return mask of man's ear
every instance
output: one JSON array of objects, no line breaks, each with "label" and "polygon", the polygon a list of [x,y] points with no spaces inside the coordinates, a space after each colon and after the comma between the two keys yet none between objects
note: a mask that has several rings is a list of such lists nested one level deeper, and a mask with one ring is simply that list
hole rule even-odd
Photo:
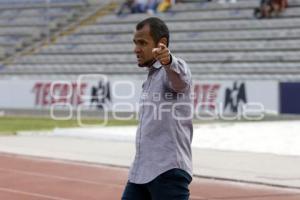
[{"label": "man's ear", "polygon": [[158,43],[158,44],[161,43],[163,43],[166,47],[167,45],[167,39],[168,38],[164,37],[160,39]]}]

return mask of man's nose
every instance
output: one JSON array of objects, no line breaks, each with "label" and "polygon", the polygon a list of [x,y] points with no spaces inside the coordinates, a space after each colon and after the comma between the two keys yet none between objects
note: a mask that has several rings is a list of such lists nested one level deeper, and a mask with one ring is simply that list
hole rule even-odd
[{"label": "man's nose", "polygon": [[137,46],[135,46],[134,51],[134,53],[139,53],[141,51],[139,47]]}]

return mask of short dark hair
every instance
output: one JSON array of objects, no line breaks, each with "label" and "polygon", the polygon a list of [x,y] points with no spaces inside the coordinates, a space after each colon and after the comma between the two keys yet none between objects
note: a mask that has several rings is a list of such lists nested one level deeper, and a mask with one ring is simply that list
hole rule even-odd
[{"label": "short dark hair", "polygon": [[170,38],[169,34],[169,30],[165,22],[160,19],[156,17],[152,17],[145,19],[137,24],[136,26],[136,30],[138,30],[142,29],[145,25],[149,25],[150,29],[150,34],[152,37],[155,43],[157,44],[161,38],[165,37],[167,40],[167,48],[169,45],[169,38]]}]

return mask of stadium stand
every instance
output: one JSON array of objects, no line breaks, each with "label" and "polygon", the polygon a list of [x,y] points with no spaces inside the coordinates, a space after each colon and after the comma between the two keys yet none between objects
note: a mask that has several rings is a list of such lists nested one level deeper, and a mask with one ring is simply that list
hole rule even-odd
[{"label": "stadium stand", "polygon": [[68,3],[68,1],[57,1],[53,2],[51,1],[47,4],[43,1],[38,0],[32,1],[23,1],[23,3],[19,1],[5,1],[1,0],[0,3],[0,42],[1,46],[8,47],[13,47],[16,45],[21,48],[22,42],[29,44],[31,42],[33,42],[29,40],[37,40],[44,36],[48,35],[48,31],[55,30],[58,26],[62,26],[66,24],[67,20],[71,20],[79,14],[80,9],[84,7],[84,1],[79,1],[71,3]]},{"label": "stadium stand", "polygon": [[[1,75],[18,74],[75,74],[97,72],[107,74],[144,74],[144,70],[135,67],[135,57],[133,53],[132,33],[138,21],[150,15],[140,14],[116,16],[106,4],[93,6],[83,1],[56,1],[48,5],[48,19],[44,14],[45,5],[37,4],[27,5],[0,5],[0,45],[0,58],[3,66],[0,71]],[[240,0],[233,4],[220,4],[216,2],[196,1],[176,4],[168,13],[155,14],[168,23],[171,33],[171,46],[172,52],[188,61],[194,75],[201,79],[217,78],[222,79],[240,78],[269,79],[299,79],[300,75],[300,0],[289,0],[289,7],[282,15],[277,18],[259,20],[253,17],[253,9],[259,5],[259,0]],[[33,41],[40,40],[47,35],[48,23],[50,23],[51,32],[56,30],[60,33],[51,39],[51,43],[36,45],[32,48]],[[69,27],[77,18],[77,24],[73,31],[65,32],[63,28]],[[29,46],[30,51],[25,51],[19,47]],[[108,11],[100,15],[99,11]],[[9,55],[13,59],[5,59]],[[15,54],[18,50],[22,54]]]}]

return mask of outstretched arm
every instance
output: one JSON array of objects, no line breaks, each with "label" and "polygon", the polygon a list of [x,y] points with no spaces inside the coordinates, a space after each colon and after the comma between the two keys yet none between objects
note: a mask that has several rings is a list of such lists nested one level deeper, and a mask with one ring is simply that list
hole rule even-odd
[{"label": "outstretched arm", "polygon": [[153,48],[152,52],[156,60],[160,61],[167,73],[169,84],[169,85],[173,90],[177,92],[181,92],[185,90],[188,86],[190,81],[189,82],[190,77],[188,75],[186,63],[179,60],[174,56],[172,56],[169,49],[162,43],[160,43],[158,48]]}]

